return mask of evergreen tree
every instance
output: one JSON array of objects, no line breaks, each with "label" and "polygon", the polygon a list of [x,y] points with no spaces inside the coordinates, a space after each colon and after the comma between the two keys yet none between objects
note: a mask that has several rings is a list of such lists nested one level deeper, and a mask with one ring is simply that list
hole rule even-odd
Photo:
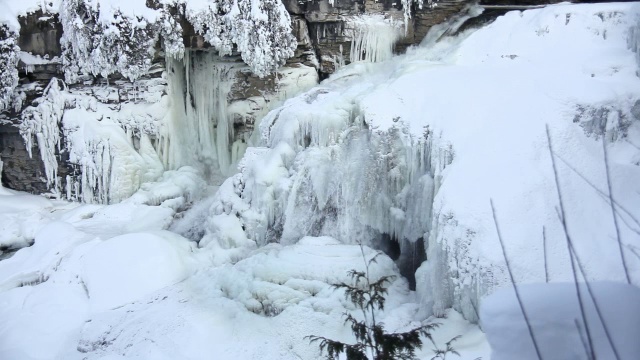
[{"label": "evergreen tree", "polygon": [[[389,333],[385,331],[383,324],[377,321],[375,315],[376,311],[384,309],[385,302],[388,291],[387,286],[395,277],[391,276],[383,276],[374,281],[370,278],[369,268],[381,253],[377,253],[374,257],[367,261],[364,252],[364,247],[360,245],[363,258],[365,262],[365,271],[350,270],[348,274],[351,279],[351,284],[344,283],[336,284],[333,288],[344,290],[346,299],[353,303],[364,315],[364,320],[359,320],[349,313],[345,313],[345,324],[349,325],[357,341],[355,344],[349,344],[319,336],[307,336],[311,343],[319,343],[320,350],[327,355],[327,359],[338,359],[339,355],[345,353],[348,360],[366,360],[371,359],[378,360],[415,359],[415,351],[423,346],[421,335],[433,341],[431,331],[438,327],[438,323],[427,324],[402,333]],[[456,353],[451,346],[457,337],[448,342],[446,350],[435,350],[440,351],[439,355],[444,356],[448,352]]]}]

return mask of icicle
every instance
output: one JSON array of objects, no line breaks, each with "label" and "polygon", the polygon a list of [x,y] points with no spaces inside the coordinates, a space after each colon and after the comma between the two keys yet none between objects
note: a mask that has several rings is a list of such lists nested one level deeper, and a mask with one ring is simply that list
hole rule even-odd
[{"label": "icicle", "polygon": [[353,28],[350,56],[350,62],[362,61],[367,62],[378,62],[390,59],[393,55],[393,45],[402,36],[401,25],[391,19],[386,19],[381,15],[367,15],[357,17],[349,21],[348,25]]},{"label": "icicle", "polygon": [[60,133],[59,126],[65,107],[65,97],[60,88],[58,79],[53,78],[43,92],[43,96],[37,100],[37,106],[32,106],[25,109],[22,115],[22,121],[19,126],[20,133],[24,140],[26,148],[30,157],[32,156],[33,138],[35,136],[40,152],[41,157],[44,164],[47,183],[53,193],[59,193],[57,175],[58,163],[55,155],[56,148],[60,149]]},{"label": "icicle", "polygon": [[172,101],[172,113],[167,122],[160,151],[167,167],[172,168],[188,165],[199,167],[206,173],[217,172],[228,174],[232,163],[232,151],[230,142],[233,137],[233,124],[227,108],[228,102],[227,98],[235,77],[235,64],[223,61],[213,53],[198,51],[185,52],[184,61],[167,58],[169,78],[169,90]]}]

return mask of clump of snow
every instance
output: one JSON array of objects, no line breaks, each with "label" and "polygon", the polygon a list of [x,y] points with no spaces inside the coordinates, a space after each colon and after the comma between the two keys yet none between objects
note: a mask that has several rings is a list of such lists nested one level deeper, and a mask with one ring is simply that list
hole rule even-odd
[{"label": "clump of snow", "polygon": [[48,55],[46,55],[43,57],[38,55],[34,55],[28,52],[20,51],[19,54],[19,64],[23,67],[23,72],[28,73],[34,72],[35,66],[39,65],[56,64],[60,63],[60,59],[58,57],[54,57],[50,59]]},{"label": "clump of snow", "polygon": [[[591,298],[584,282],[579,285],[582,296],[586,318],[586,324],[582,316],[574,284],[568,283],[546,284],[533,284],[519,287],[520,296],[539,350],[541,358],[576,359],[591,359],[587,331],[592,339],[593,349],[595,358],[610,359],[634,359],[640,351],[640,344],[635,340],[640,327],[640,289],[622,283],[595,282],[590,284],[595,303]],[[491,359],[498,360],[515,359],[538,359],[531,337],[513,289],[503,289],[482,300],[481,312],[482,326],[487,335],[492,351]],[[604,324],[600,319],[597,313],[596,306],[601,313]],[[607,336],[610,336],[613,346],[609,342]]]},{"label": "clump of snow", "polygon": [[63,35],[61,39],[61,46],[63,50],[63,64],[66,78],[68,82],[77,82],[79,74],[101,75],[105,78],[116,72],[132,80],[136,79],[147,72],[151,65],[156,39],[154,22],[158,16],[158,11],[154,11],[146,7],[144,1],[134,0],[123,3],[95,2],[83,0],[62,0],[60,10],[60,18],[63,28]]}]

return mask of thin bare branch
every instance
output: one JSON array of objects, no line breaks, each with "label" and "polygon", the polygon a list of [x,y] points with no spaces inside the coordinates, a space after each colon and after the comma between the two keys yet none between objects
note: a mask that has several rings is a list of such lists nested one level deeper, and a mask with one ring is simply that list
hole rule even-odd
[{"label": "thin bare branch", "polygon": [[584,303],[582,297],[579,286],[578,278],[573,258],[573,253],[571,250],[571,241],[567,226],[563,198],[559,182],[559,178],[556,164],[553,149],[550,133],[548,125],[546,125],[546,132],[548,143],[548,147],[551,159],[557,195],[559,203],[559,216],[562,227],[564,231],[567,246],[576,292],[581,314],[582,320],[585,325],[585,330],[587,337],[589,347],[590,359],[595,359],[593,343],[584,307]]},{"label": "thin bare branch", "polygon": [[544,259],[543,257],[544,262],[545,280],[546,283],[549,283],[549,275],[547,261],[547,251],[546,230],[544,226],[543,227],[542,231],[543,235],[543,253]]},{"label": "thin bare branch", "polygon": [[[640,221],[629,210],[619,203],[614,200],[614,203],[617,208],[616,212],[620,217],[623,222],[630,230],[639,235],[640,235]],[[579,171],[560,155],[554,152],[553,155],[563,162],[568,168],[582,179],[593,189],[606,201],[610,201],[609,197],[604,191],[600,189],[591,181],[583,174]],[[622,216],[621,212],[627,215],[627,217],[639,228],[635,228]]]},{"label": "thin bare branch", "polygon": [[602,315],[599,304],[594,295],[591,285],[587,280],[585,270],[579,257],[574,247],[572,242],[570,242],[570,247],[573,255],[575,259],[584,280],[590,297],[594,305],[598,318],[602,325],[607,339],[614,353],[616,359],[620,360],[620,358],[616,347],[613,342],[609,329],[604,317]]},{"label": "thin bare branch", "polygon": [[574,318],[574,322],[576,326],[577,330],[587,358],[589,358],[589,350],[587,346],[587,344],[583,336],[581,327],[578,320]]},{"label": "thin bare branch", "polygon": [[614,225],[616,232],[616,239],[618,244],[619,250],[620,255],[627,283],[631,284],[629,272],[624,254],[621,236],[617,219],[614,202],[612,189],[610,177],[610,169],[608,159],[608,154],[606,146],[606,141],[602,140],[604,157],[605,169],[608,190],[609,202],[611,206],[611,211],[613,218]]},{"label": "thin bare branch", "polygon": [[510,263],[508,258],[502,238],[498,222],[494,205],[491,198],[490,203],[492,211],[494,223],[502,251],[507,267],[511,282],[514,288],[515,294],[521,311],[525,320],[529,334],[534,346],[538,359],[542,360],[542,358],[539,347],[536,340],[532,327],[520,296],[520,294],[511,269]]}]

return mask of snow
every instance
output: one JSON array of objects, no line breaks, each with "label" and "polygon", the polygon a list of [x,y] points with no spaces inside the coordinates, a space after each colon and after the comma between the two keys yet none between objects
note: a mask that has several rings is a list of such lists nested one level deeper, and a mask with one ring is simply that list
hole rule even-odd
[{"label": "snow", "polygon": [[47,55],[44,56],[34,55],[28,52],[20,51],[18,57],[19,60],[18,65],[26,73],[33,73],[37,66],[47,65],[52,64],[57,65],[61,63],[61,59],[58,56],[51,58]]},{"label": "snow", "polygon": [[[91,96],[58,87],[59,95],[41,101],[49,117],[34,118],[24,134],[43,137],[50,124],[62,124],[71,145],[72,162],[85,168],[68,193],[93,204],[68,203],[0,189],[0,222],[3,250],[21,248],[0,262],[0,358],[38,359],[51,358],[80,359],[129,358],[183,359],[319,359],[319,349],[303,340],[309,334],[350,342],[355,339],[341,318],[344,312],[362,316],[331,284],[349,281],[347,270],[362,270],[384,238],[398,241],[402,259],[424,257],[416,249],[426,248],[426,260],[417,271],[415,293],[399,272],[406,264],[382,254],[370,268],[371,277],[396,275],[390,286],[385,310],[376,315],[389,331],[401,331],[432,322],[443,323],[433,336],[438,348],[458,334],[463,336],[453,345],[464,359],[489,358],[488,343],[479,327],[468,322],[480,319],[498,358],[518,358],[529,350],[518,310],[508,289],[486,298],[501,288],[510,288],[488,200],[493,199],[506,250],[540,335],[556,351],[581,351],[580,337],[565,328],[576,318],[576,306],[566,282],[572,280],[564,234],[554,209],[558,206],[546,134],[547,124],[558,168],[569,232],[586,273],[616,324],[615,339],[633,359],[636,352],[638,290],[614,283],[624,279],[607,193],[602,150],[605,144],[626,260],[634,283],[640,278],[640,263],[627,249],[636,249],[639,187],[640,85],[636,42],[639,11],[637,3],[562,5],[506,14],[484,28],[447,38],[441,26],[428,36],[423,45],[387,62],[357,62],[344,67],[329,79],[270,112],[259,124],[260,139],[253,139],[237,165],[239,170],[217,187],[206,187],[240,157],[245,145],[233,144],[225,91],[234,66],[188,55],[168,67],[180,70],[168,75],[169,94],[132,101],[116,110],[100,100],[114,96],[109,87]],[[241,10],[263,22],[265,11],[250,3],[223,10],[234,16]],[[193,94],[196,107],[175,118],[168,112],[182,109]],[[594,327],[598,352],[608,355],[601,330]],[[429,359],[435,355],[426,339],[418,357]],[[194,76],[185,70],[199,63],[207,69]],[[552,285],[524,285],[543,281],[548,274]],[[68,111],[57,117],[56,100]],[[199,86],[208,97],[199,98],[193,86]],[[55,153],[55,140],[43,154]],[[214,79],[221,88],[200,83]],[[542,247],[543,225],[546,233],[546,252]]]},{"label": "snow", "polygon": [[[234,260],[212,266],[223,249],[208,246],[197,248],[195,243],[162,229],[165,225],[142,214],[141,219],[130,216],[142,210],[135,204],[144,199],[157,199],[167,194],[165,180],[140,191],[129,201],[114,205],[82,205],[59,202],[52,205],[46,200],[41,204],[43,210],[50,209],[53,216],[36,236],[34,244],[17,252],[10,258],[0,261],[0,358],[38,359],[58,358],[75,359],[134,358],[175,358],[206,359],[213,353],[223,358],[264,359],[319,358],[318,348],[301,339],[306,335],[320,334],[349,341],[350,333],[342,325],[341,312],[355,310],[342,294],[331,289],[330,284],[348,280],[347,271],[353,268],[362,269],[364,265],[360,248],[326,237],[306,237],[290,247],[277,244],[256,248],[249,243],[235,243],[236,249],[245,248]],[[423,321],[433,321],[417,315],[418,307],[404,279],[398,277],[391,286],[388,300],[389,312],[378,314],[390,330],[419,325]],[[477,355],[478,328],[465,322],[452,311],[448,329],[440,335],[450,338],[452,333],[463,332],[469,344],[461,347]],[[391,259],[383,255],[371,268],[372,276],[398,274]],[[139,233],[131,228],[142,220],[148,222],[148,228]],[[371,258],[375,252],[365,246],[364,255]],[[108,226],[123,230],[126,234],[120,235]],[[426,346],[424,358],[432,355]]]},{"label": "snow", "polygon": [[[613,224],[608,202],[602,148],[603,138],[609,155],[614,198],[628,214],[620,213],[622,242],[630,243],[639,229],[629,216],[640,217],[640,209],[632,194],[640,191],[637,144],[638,122],[632,110],[640,97],[636,55],[629,46],[637,25],[638,5],[634,4],[556,5],[541,9],[509,13],[484,28],[451,38],[429,35],[423,46],[389,62],[351,64],[323,83],[272,111],[261,123],[263,148],[248,149],[240,166],[242,174],[232,180],[235,199],[221,198],[213,204],[211,215],[236,213],[250,238],[260,245],[276,241],[287,245],[306,235],[331,236],[348,244],[360,240],[373,245],[379,237],[390,236],[399,240],[402,251],[411,257],[415,241],[424,241],[428,260],[417,273],[418,294],[429,313],[439,315],[452,306],[474,321],[480,297],[508,284],[488,200],[493,199],[519,283],[545,280],[541,228],[546,227],[549,273],[553,282],[571,280],[564,236],[554,209],[558,205],[544,126],[548,124],[557,159],[570,232],[587,268],[588,280],[623,280],[623,272]],[[640,263],[629,259],[632,279],[639,279]],[[567,163],[597,187],[595,191]]]},{"label": "snow", "polygon": [[157,233],[130,233],[112,238],[96,245],[86,253],[83,259],[82,281],[86,284],[88,295],[92,309],[99,310],[107,310],[139,299],[157,290],[184,280],[188,275],[188,266],[185,261],[192,246],[187,242],[182,241],[181,237],[169,232],[159,232]]},{"label": "snow", "polygon": [[[581,315],[575,285],[570,283],[558,283],[554,284],[536,284],[519,287],[519,292],[542,358],[586,359],[584,341],[588,343],[585,324]],[[632,359],[636,357],[640,348],[636,340],[640,322],[640,289],[625,284],[606,282],[594,282],[590,284],[595,299],[595,303],[588,294],[585,284],[580,285],[588,325],[596,358],[609,359]],[[486,298],[482,303],[481,310],[482,324],[492,348],[491,359],[497,360],[508,359],[538,359],[520,308],[513,289],[503,289]],[[617,352],[617,357],[605,334],[605,326],[608,331]],[[596,304],[602,315],[604,324],[600,321],[596,311]]]}]

